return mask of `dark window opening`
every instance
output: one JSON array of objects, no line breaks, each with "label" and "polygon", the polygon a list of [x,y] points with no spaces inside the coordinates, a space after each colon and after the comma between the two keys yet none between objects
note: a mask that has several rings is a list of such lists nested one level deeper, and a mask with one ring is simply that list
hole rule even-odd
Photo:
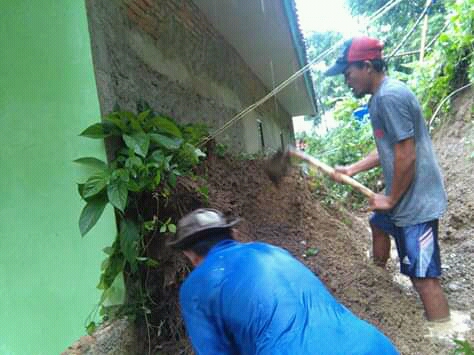
[{"label": "dark window opening", "polygon": [[263,124],[261,120],[257,120],[258,126],[260,137],[262,152],[265,148],[265,144],[263,130]]}]

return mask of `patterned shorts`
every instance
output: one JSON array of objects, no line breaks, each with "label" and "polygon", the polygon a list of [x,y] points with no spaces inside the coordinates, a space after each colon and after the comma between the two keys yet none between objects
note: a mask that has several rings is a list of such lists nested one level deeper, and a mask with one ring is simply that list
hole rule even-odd
[{"label": "patterned shorts", "polygon": [[433,278],[441,276],[441,266],[440,253],[438,241],[438,219],[427,222],[409,226],[401,227],[395,226],[388,215],[381,213],[373,213],[370,219],[370,223],[394,237],[400,261],[400,272],[410,277],[425,278]]}]

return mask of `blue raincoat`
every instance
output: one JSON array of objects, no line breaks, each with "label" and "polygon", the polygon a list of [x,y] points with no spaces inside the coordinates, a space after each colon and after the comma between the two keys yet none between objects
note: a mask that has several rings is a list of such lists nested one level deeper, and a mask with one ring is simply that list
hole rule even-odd
[{"label": "blue raincoat", "polygon": [[200,265],[193,270],[183,284],[180,291],[180,302],[187,331],[197,355],[394,355],[399,354],[388,338],[370,324],[358,318],[336,300],[326,289],[320,280],[306,267],[283,249],[263,243],[244,243],[228,240],[214,246]]}]

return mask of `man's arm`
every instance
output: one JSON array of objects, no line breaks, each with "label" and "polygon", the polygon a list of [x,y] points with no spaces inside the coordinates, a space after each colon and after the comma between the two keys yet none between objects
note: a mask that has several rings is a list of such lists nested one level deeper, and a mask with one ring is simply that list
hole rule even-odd
[{"label": "man's arm", "polygon": [[380,194],[374,195],[369,201],[370,208],[374,210],[389,210],[393,208],[408,189],[415,175],[416,149],[414,138],[409,138],[395,144],[394,167],[394,174],[392,184],[391,194],[387,196]]},{"label": "man's arm", "polygon": [[218,331],[215,324],[205,317],[194,313],[183,314],[186,330],[195,351],[196,355],[234,355],[231,344],[224,334]]},{"label": "man's arm", "polygon": [[186,330],[195,351],[195,355],[235,355],[232,342],[223,331],[219,325],[222,321],[219,314],[215,312],[211,318],[205,314],[214,313],[209,308],[209,300],[197,300],[192,297],[195,291],[190,283],[185,281],[180,291],[180,302],[181,310]]},{"label": "man's arm", "polygon": [[[335,168],[336,173],[339,173],[351,176],[355,175],[360,172],[368,170],[380,165],[379,156],[377,150],[374,150],[361,160],[353,164],[346,166],[340,166]],[[333,179],[338,182],[343,182],[339,179],[338,174],[334,174]]]}]

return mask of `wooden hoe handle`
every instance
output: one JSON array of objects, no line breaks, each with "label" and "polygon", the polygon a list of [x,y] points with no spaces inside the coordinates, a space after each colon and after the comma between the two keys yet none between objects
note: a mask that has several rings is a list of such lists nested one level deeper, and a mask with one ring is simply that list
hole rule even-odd
[{"label": "wooden hoe handle", "polygon": [[341,173],[337,173],[334,168],[326,164],[303,152],[294,150],[295,149],[289,149],[289,154],[309,163],[311,165],[319,169],[331,177],[335,173],[339,174],[340,177],[343,182],[353,187],[364,195],[369,198],[376,194],[372,190],[363,185],[351,177],[347,175]]}]

